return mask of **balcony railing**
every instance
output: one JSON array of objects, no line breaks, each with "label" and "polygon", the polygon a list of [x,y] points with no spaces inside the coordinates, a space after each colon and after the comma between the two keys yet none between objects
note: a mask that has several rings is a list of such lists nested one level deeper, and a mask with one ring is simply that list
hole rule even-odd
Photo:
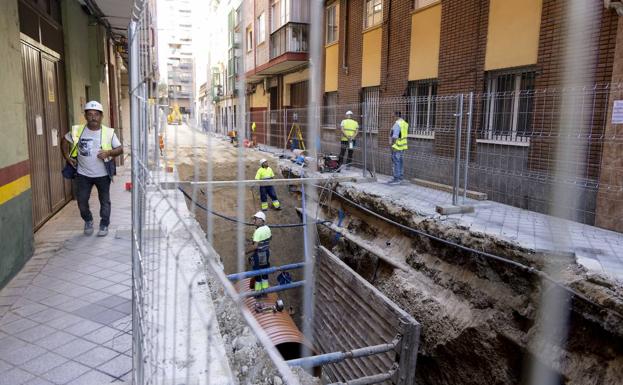
[{"label": "balcony railing", "polygon": [[309,25],[301,23],[288,23],[270,35],[270,60],[289,52],[298,53],[308,52],[309,43]]},{"label": "balcony railing", "polygon": [[183,92],[169,92],[168,94],[170,99],[187,99],[191,97],[191,93],[189,92],[185,92],[181,91]]}]

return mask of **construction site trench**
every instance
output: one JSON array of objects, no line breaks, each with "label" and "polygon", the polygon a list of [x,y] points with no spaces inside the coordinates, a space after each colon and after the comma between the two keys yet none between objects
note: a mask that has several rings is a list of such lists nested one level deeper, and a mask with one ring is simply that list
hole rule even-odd
[{"label": "construction site trench", "polygon": [[[337,194],[321,193],[318,219],[333,222],[317,225],[320,243],[422,325],[417,361],[416,383],[429,385],[486,384],[526,384],[531,382],[530,373],[545,372],[559,384],[591,384],[620,385],[623,381],[623,288],[621,282],[589,272],[575,263],[573,255],[535,252],[498,239],[457,226],[454,222],[422,217],[382,197],[361,193],[353,182],[331,186]],[[544,269],[546,262],[554,268],[557,281],[574,293],[568,296],[568,321],[560,320],[568,327],[568,334],[545,340],[538,339],[541,296],[548,290],[563,290],[560,286],[544,283],[535,271]],[[304,261],[303,227],[273,229],[271,245],[271,265],[276,266]],[[225,274],[238,272],[236,223],[213,216],[212,236],[214,249],[220,254]],[[211,159],[213,180],[236,180],[238,149],[218,140]],[[276,189],[283,211],[268,210],[268,224],[300,222],[301,193],[278,185]],[[198,181],[207,180],[207,155],[198,156],[191,148],[180,152],[177,167],[180,180]],[[226,216],[236,218],[238,206],[237,187],[213,187],[212,210]],[[254,179],[260,158],[267,158],[276,174],[288,168],[276,158],[262,152],[245,150],[245,179]],[[297,327],[302,328],[302,290],[298,288],[278,293]],[[195,195],[196,203],[186,200],[206,233],[208,220],[205,211],[192,206],[207,206],[207,190],[203,185]],[[246,221],[260,208],[258,187],[249,187],[244,190],[244,212]],[[454,247],[453,243],[484,251],[534,269],[529,270]],[[397,226],[382,218],[386,218],[411,228],[451,242],[441,242]],[[302,271],[292,270],[293,281],[302,279]],[[303,383],[320,383],[302,373]],[[250,238],[254,228],[245,225],[245,238]],[[271,275],[271,286],[277,284]],[[336,230],[339,216],[343,219]],[[358,314],[363,319],[372,315]]]}]

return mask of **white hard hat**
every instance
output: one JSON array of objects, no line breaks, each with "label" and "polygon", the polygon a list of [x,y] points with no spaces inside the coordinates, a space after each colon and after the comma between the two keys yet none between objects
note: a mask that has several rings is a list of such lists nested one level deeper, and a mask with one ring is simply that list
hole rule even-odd
[{"label": "white hard hat", "polygon": [[103,113],[103,107],[99,102],[95,101],[90,101],[86,103],[84,107],[84,111],[91,110],[95,110],[99,111]]},{"label": "white hard hat", "polygon": [[267,163],[267,159],[263,158],[259,161],[260,166],[262,166],[266,161]]},{"label": "white hard hat", "polygon": [[349,110],[344,114],[349,115],[353,115],[353,112]]},{"label": "white hard hat", "polygon": [[266,221],[266,216],[264,212],[260,211],[259,211],[253,215],[253,218],[257,218],[263,220],[265,223]]}]

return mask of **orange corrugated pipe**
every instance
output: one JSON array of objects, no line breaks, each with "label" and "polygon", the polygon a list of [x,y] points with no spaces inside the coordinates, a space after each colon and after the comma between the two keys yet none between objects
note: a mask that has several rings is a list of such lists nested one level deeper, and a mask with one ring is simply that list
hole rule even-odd
[{"label": "orange corrugated pipe", "polygon": [[[265,297],[261,298],[249,297],[244,298],[243,301],[248,310],[252,313],[260,325],[264,330],[274,345],[281,354],[285,360],[301,358],[304,345],[313,351],[310,345],[305,339],[303,335],[297,327],[290,315],[286,312],[270,311],[260,312],[256,311],[259,302],[265,308],[274,306],[279,297],[274,293],[268,293]],[[254,291],[252,284],[252,278],[246,278],[235,283],[234,286],[239,293],[242,293]]]}]

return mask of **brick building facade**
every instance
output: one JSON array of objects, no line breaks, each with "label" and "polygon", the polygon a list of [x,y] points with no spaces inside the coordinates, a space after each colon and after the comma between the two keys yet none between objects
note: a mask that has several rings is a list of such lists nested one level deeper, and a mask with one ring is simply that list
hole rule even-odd
[{"label": "brick building facade", "polygon": [[[498,0],[476,0],[467,2],[418,0],[370,0],[358,1],[336,0],[325,2],[326,10],[335,5],[339,10],[337,61],[325,61],[325,81],[333,76],[337,77],[337,87],[325,88],[325,107],[337,106],[335,120],[324,126],[322,132],[322,142],[336,141],[335,126],[344,110],[377,103],[372,120],[365,111],[358,111],[363,126],[367,125],[372,133],[368,142],[380,160],[377,171],[389,173],[389,152],[385,145],[395,109],[403,111],[412,127],[420,123],[417,116],[408,116],[413,108],[408,98],[392,104],[385,101],[403,97],[419,97],[426,88],[437,101],[436,110],[428,110],[427,131],[424,135],[414,134],[409,137],[410,150],[405,170],[409,176],[451,184],[455,149],[455,119],[454,100],[440,102],[441,98],[474,92],[470,154],[469,188],[486,192],[491,199],[536,211],[547,212],[551,210],[553,186],[557,183],[555,146],[559,136],[559,116],[562,110],[561,98],[580,99],[578,110],[582,111],[590,103],[590,117],[580,116],[575,130],[582,139],[571,143],[581,154],[575,168],[579,170],[568,187],[575,190],[581,204],[563,216],[589,224],[605,222],[596,219],[598,182],[602,165],[602,151],[611,92],[604,91],[613,80],[613,66],[617,34],[621,34],[616,12],[597,1],[583,2],[579,14],[589,20],[585,30],[572,32],[582,35],[585,46],[575,50],[578,58],[570,58],[565,38],[570,32],[566,21],[569,4],[553,0],[529,0],[520,4]],[[566,59],[588,62],[584,76],[574,78],[575,91],[562,90]],[[379,44],[380,61],[371,60],[369,41]],[[376,29],[380,30],[380,40],[368,38]],[[465,153],[466,136],[463,132],[461,151]],[[462,130],[466,130],[468,118],[464,115]],[[328,58],[332,43],[324,47]],[[437,16],[439,25],[428,26]],[[623,214],[623,205],[617,205],[618,212]],[[376,20],[377,11],[383,16]],[[417,27],[426,24],[426,30]],[[568,96],[576,92],[581,96]],[[466,98],[462,108],[467,108]]]}]

